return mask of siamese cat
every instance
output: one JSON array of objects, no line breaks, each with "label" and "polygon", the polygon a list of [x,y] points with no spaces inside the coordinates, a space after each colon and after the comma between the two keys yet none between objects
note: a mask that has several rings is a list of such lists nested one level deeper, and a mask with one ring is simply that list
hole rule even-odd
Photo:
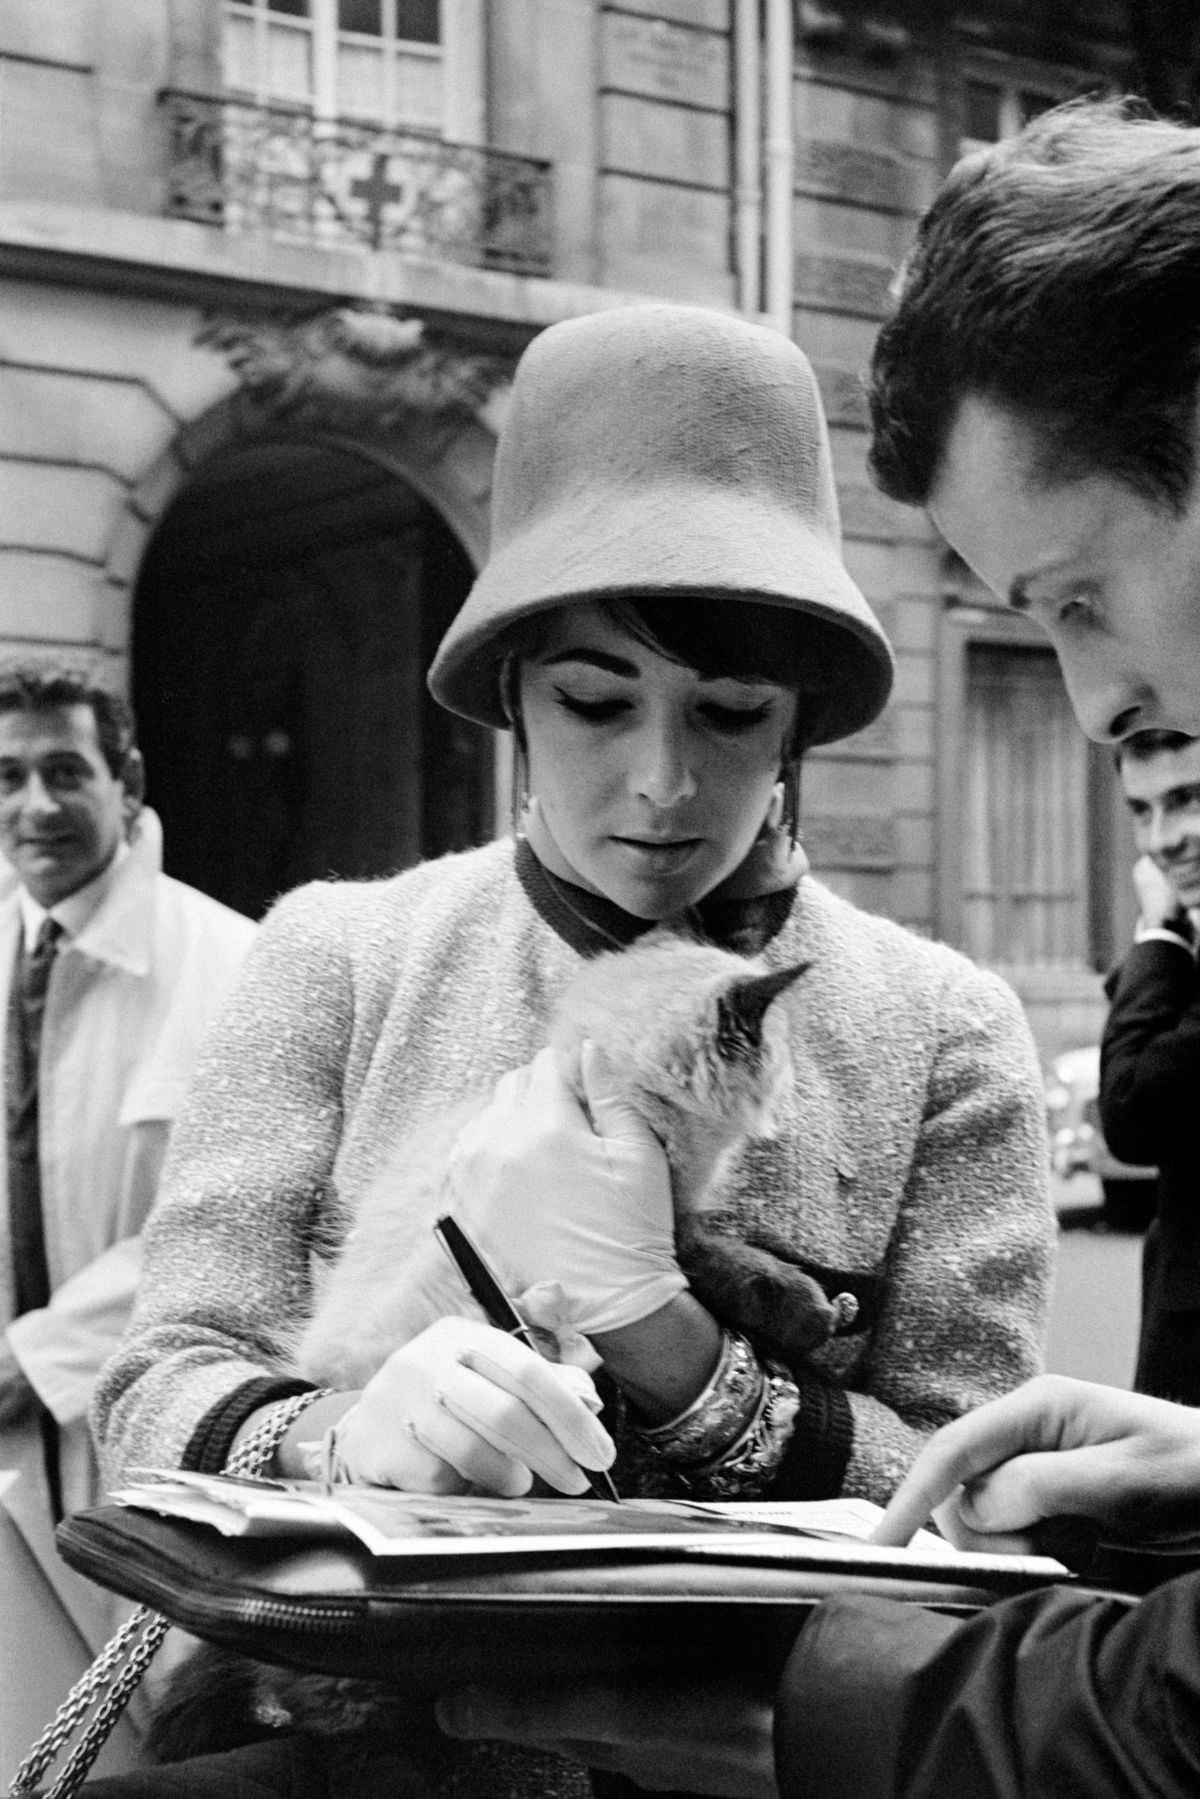
[{"label": "siamese cat", "polygon": [[[762,963],[659,926],[631,946],[587,961],[562,996],[548,1039],[562,1075],[581,1098],[580,1054],[585,1039],[600,1047],[611,1069],[619,1095],[647,1122],[663,1145],[671,1172],[677,1255],[691,1287],[721,1322],[745,1332],[762,1352],[795,1360],[852,1321],[855,1301],[847,1294],[829,1297],[776,1236],[751,1244],[710,1228],[705,1211],[717,1200],[722,1173],[749,1139],[770,1135],[779,1103],[793,1077],[786,1022],[777,1003],[802,973],[804,964],[769,971]],[[295,1353],[299,1371],[320,1384],[361,1388],[393,1351],[444,1314],[478,1313],[433,1237],[433,1222],[447,1207],[443,1179],[452,1143],[464,1124],[488,1102],[485,1093],[415,1131],[364,1195]]]}]

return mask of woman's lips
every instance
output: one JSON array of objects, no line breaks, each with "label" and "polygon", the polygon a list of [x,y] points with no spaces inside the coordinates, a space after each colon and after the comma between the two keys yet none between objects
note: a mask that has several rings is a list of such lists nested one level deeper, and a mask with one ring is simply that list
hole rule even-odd
[{"label": "woman's lips", "polygon": [[616,836],[612,840],[636,866],[653,873],[671,872],[686,862],[703,841],[699,838],[650,839]]}]

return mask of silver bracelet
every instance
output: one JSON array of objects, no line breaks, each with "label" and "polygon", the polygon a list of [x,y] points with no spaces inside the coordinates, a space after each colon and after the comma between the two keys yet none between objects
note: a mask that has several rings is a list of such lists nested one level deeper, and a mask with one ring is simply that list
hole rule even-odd
[{"label": "silver bracelet", "polygon": [[765,1374],[748,1340],[739,1333],[725,1331],[718,1365],[704,1388],[681,1414],[661,1425],[637,1427],[639,1437],[665,1459],[675,1464],[708,1463],[718,1458],[741,1437],[761,1406],[765,1387]]},{"label": "silver bracelet", "polygon": [[223,1472],[237,1476],[261,1475],[267,1469],[276,1450],[294,1421],[319,1400],[332,1396],[338,1390],[333,1388],[317,1388],[273,1402],[264,1408],[260,1421],[250,1433],[227,1457]]},{"label": "silver bracelet", "polygon": [[793,1433],[800,1406],[800,1390],[788,1370],[779,1363],[771,1362],[767,1366],[761,1401],[743,1434],[707,1464],[681,1471],[678,1477],[689,1490],[702,1491],[705,1498],[719,1499],[761,1494],[766,1483],[774,1476],[782,1462]]},{"label": "silver bracelet", "polygon": [[353,1404],[328,1426],[318,1442],[301,1446],[323,1492],[327,1494],[338,1484],[353,1484],[353,1477],[348,1463],[340,1447],[339,1432],[357,1406]]}]

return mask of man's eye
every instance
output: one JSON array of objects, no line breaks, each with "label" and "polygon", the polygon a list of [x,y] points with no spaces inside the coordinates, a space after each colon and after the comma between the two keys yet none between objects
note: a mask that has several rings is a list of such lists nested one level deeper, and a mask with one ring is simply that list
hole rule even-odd
[{"label": "man's eye", "polygon": [[1056,608],[1057,622],[1076,625],[1086,623],[1095,612],[1095,596],[1091,589],[1074,591],[1064,597]]}]

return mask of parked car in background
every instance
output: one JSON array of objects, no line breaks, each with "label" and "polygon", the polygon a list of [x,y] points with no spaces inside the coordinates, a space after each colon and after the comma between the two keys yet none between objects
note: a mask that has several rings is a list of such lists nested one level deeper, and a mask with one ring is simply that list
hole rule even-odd
[{"label": "parked car in background", "polygon": [[1099,1045],[1087,1045],[1065,1050],[1052,1060],[1046,1071],[1046,1100],[1052,1172],[1062,1180],[1086,1173],[1097,1177],[1100,1185],[1104,1219],[1114,1230],[1143,1231],[1154,1215],[1157,1169],[1126,1164],[1114,1157],[1105,1143],[1098,1105],[1100,1052]]}]

